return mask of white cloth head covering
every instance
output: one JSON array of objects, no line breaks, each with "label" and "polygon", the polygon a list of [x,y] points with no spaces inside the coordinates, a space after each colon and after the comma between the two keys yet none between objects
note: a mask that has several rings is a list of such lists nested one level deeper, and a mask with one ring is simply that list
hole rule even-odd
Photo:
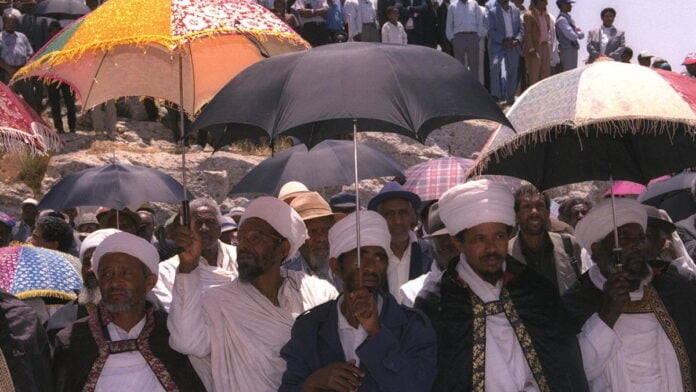
[{"label": "white cloth head covering", "polygon": [[159,255],[157,249],[151,244],[142,238],[132,234],[124,232],[119,232],[108,236],[98,245],[94,253],[92,260],[92,267],[96,274],[98,280],[99,274],[98,275],[99,264],[104,255],[111,253],[123,253],[136,258],[149,268],[152,273],[158,275],[159,259]]},{"label": "white cloth head covering", "polygon": [[306,226],[299,214],[286,203],[277,198],[265,196],[253,200],[247,207],[239,222],[240,229],[248,218],[258,218],[263,220],[273,227],[280,235],[289,241],[291,248],[287,258],[294,256],[295,254],[304,243],[308,237]]},{"label": "white cloth head covering", "polygon": [[[22,16],[21,12],[18,9],[10,7],[3,10],[3,17],[10,16],[12,16],[18,19]],[[33,199],[26,199],[29,200],[35,200]],[[39,203],[33,203],[36,205]]]},{"label": "white cloth head covering", "polygon": [[336,258],[345,253],[357,249],[356,213],[359,213],[360,223],[360,237],[361,247],[366,246],[377,246],[382,247],[385,251],[389,251],[390,247],[391,238],[386,220],[377,212],[368,210],[362,210],[350,214],[333,225],[328,234],[330,247],[329,258]]},{"label": "white cloth head covering", "polygon": [[80,261],[82,261],[85,254],[89,249],[94,248],[101,244],[101,242],[109,236],[113,234],[121,232],[121,231],[117,229],[110,228],[108,229],[103,229],[97,230],[89,234],[82,242],[80,247],[79,254]]},{"label": "white cloth head covering", "polygon": [[[613,231],[614,226],[611,199],[605,199],[591,209],[585,217],[578,222],[575,228],[575,236],[581,246],[591,255],[591,245],[603,239]],[[647,213],[643,205],[633,199],[623,198],[615,198],[616,225],[619,227],[629,223],[638,223],[645,231],[647,224]]]},{"label": "white cloth head covering", "polygon": [[463,230],[485,223],[502,223],[509,226],[515,225],[514,198],[507,185],[494,182],[488,179],[480,179],[455,186],[444,193],[439,200],[440,216],[450,235],[455,235]]}]

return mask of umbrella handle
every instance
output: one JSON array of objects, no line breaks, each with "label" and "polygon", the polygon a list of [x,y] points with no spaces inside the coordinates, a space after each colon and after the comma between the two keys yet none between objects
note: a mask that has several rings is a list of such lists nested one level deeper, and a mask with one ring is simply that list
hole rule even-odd
[{"label": "umbrella handle", "polygon": [[615,270],[614,271],[615,273],[619,273],[623,272],[622,256],[621,251],[622,253],[622,248],[614,248],[612,252],[613,256],[614,266]]},{"label": "umbrella handle", "polygon": [[190,201],[188,200],[183,200],[181,206],[181,222],[180,222],[183,226],[188,227],[190,226]]}]

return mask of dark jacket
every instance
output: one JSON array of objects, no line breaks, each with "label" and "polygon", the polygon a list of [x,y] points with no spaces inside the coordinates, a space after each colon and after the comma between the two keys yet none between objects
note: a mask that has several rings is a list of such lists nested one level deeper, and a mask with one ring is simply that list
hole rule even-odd
[{"label": "dark jacket", "polygon": [[420,239],[416,242],[411,243],[411,257],[409,269],[409,280],[414,279],[430,271],[433,260],[433,255],[431,243],[424,239]]},{"label": "dark jacket", "polygon": [[[56,346],[54,356],[54,372],[56,379],[56,392],[68,392],[81,391],[86,382],[92,366],[98,357],[98,347],[92,335],[88,325],[88,316],[75,322],[58,333],[56,337]],[[169,345],[169,332],[166,325],[167,315],[164,311],[154,311],[155,326],[148,340],[153,354],[161,361],[178,387],[179,391],[205,391],[205,388],[193,368],[187,356],[173,350]]]},{"label": "dark jacket", "polygon": [[[667,270],[655,276],[651,283],[657,292],[667,311],[674,322],[684,343],[690,362],[692,378],[696,375],[696,279],[693,275],[679,271],[676,267],[670,265]],[[576,327],[580,327],[595,313],[601,310],[603,298],[603,292],[596,288],[587,272],[581,275],[581,279],[562,296],[566,309],[570,312],[572,321]]]},{"label": "dark jacket", "polygon": [[[505,287],[508,291],[513,304],[532,341],[551,391],[567,392],[588,390],[576,335],[579,331],[569,325],[567,314],[562,307],[558,292],[548,280],[508,255],[506,260]],[[438,354],[439,372],[432,390],[449,392],[472,391],[473,312],[470,290],[459,280],[455,260],[443,274],[439,293],[421,293],[414,306],[425,311],[429,315],[438,336]]]},{"label": "dark jacket", "polygon": [[8,293],[0,290],[0,348],[4,357],[14,385],[15,391],[20,392],[48,392],[53,391],[50,358],[50,348],[44,330],[32,308],[20,300]]},{"label": "dark jacket", "polygon": [[[428,319],[419,311],[398,304],[392,296],[387,293],[381,294],[384,301],[380,314],[381,328],[379,333],[366,341],[355,351],[360,360],[360,368],[366,375],[358,391],[392,391],[396,392],[429,390],[436,372],[436,337]],[[332,300],[308,311],[299,317],[294,324],[290,341],[281,349],[281,356],[288,362],[279,391],[300,391],[303,383],[313,372],[332,363],[346,361],[339,336],[337,300]]]}]

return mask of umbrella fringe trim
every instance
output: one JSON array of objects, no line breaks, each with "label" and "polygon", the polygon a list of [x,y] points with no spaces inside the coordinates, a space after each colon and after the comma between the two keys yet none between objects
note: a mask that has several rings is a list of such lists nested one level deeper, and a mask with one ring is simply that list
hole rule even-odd
[{"label": "umbrella fringe trim", "polygon": [[28,147],[33,154],[46,155],[45,146],[43,142],[42,144],[41,138],[35,135],[29,135],[24,132],[19,131],[15,129],[4,127],[0,127],[0,150],[5,151],[20,152]]},{"label": "umbrella fringe trim", "polygon": [[59,151],[63,147],[63,143],[60,137],[54,132],[52,128],[47,125],[40,122],[33,122],[31,125],[33,130],[37,135],[41,136],[41,140],[44,147],[46,151]]},{"label": "umbrella fringe trim", "polygon": [[149,45],[159,45],[170,51],[174,51],[185,46],[198,39],[207,38],[214,39],[221,35],[232,34],[248,35],[261,42],[267,41],[272,37],[292,43],[300,48],[309,49],[309,44],[295,33],[285,32],[270,32],[266,30],[242,30],[231,28],[198,31],[194,33],[173,38],[159,35],[147,36],[140,36],[116,40],[112,40],[67,50],[59,50],[46,54],[40,58],[34,60],[18,70],[12,78],[11,82],[32,76],[32,73],[43,68],[50,68],[61,63],[72,62],[77,62],[88,52],[108,51],[120,46],[131,45],[144,48]]},{"label": "umbrella fringe trim", "polygon": [[18,298],[23,300],[26,299],[38,297],[44,297],[60,299],[71,301],[77,299],[77,295],[73,294],[64,293],[53,290],[30,290],[17,294],[13,294]]},{"label": "umbrella fringe trim", "polygon": [[[680,120],[669,120],[662,118],[652,119],[648,118],[636,119],[624,118],[601,124],[578,121],[557,122],[540,128],[532,128],[511,138],[507,141],[484,154],[466,177],[470,178],[479,175],[483,175],[489,164],[494,158],[497,163],[512,155],[518,150],[541,143],[545,143],[556,137],[559,133],[567,132],[569,127],[574,128],[570,131],[575,133],[582,148],[582,141],[581,136],[587,137],[603,135],[622,136],[630,134],[635,135],[641,133],[656,135],[667,133],[671,142],[679,129],[686,127],[688,133],[696,143],[696,121],[688,119]],[[646,123],[652,123],[652,129],[646,132],[642,126]]]}]

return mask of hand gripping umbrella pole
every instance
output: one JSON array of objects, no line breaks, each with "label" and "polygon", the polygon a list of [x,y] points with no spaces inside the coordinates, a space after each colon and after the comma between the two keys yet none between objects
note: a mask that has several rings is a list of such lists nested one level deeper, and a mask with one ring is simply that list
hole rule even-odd
[{"label": "hand gripping umbrella pole", "polygon": [[614,244],[614,248],[612,252],[614,260],[615,271],[614,272],[618,273],[623,272],[623,268],[621,252],[622,250],[619,244],[618,235],[618,229],[617,224],[615,203],[614,184],[613,176],[609,176],[610,186],[610,193],[612,208],[613,228]]}]

